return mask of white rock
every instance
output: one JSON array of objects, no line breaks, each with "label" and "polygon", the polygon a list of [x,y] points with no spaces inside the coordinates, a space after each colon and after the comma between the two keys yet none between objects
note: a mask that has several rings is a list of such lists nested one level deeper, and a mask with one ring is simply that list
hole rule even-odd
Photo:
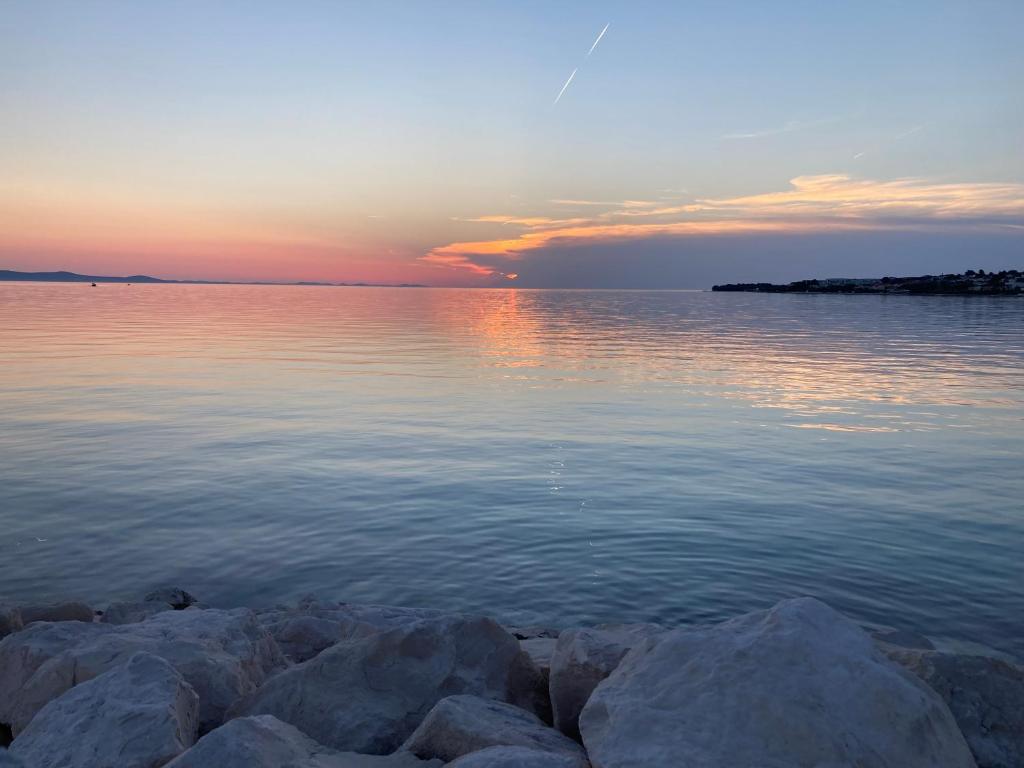
[{"label": "white rock", "polygon": [[980,768],[1019,768],[1024,765],[1024,668],[999,659],[981,656],[948,654],[934,651],[893,650],[888,655],[919,677],[941,696],[948,705]]},{"label": "white rock", "polygon": [[521,747],[506,747],[498,746],[471,753],[448,764],[448,768],[578,768],[579,762],[571,756]]},{"label": "white rock", "polygon": [[100,621],[107,624],[121,625],[141,622],[161,612],[173,610],[170,606],[164,603],[152,602],[118,602],[108,606],[101,616]]},{"label": "white rock", "polygon": [[646,639],[666,631],[662,627],[652,624],[607,624],[592,628],[567,629],[560,634],[550,661],[550,679],[549,684],[554,726],[572,739],[580,740],[578,721],[579,715],[591,694],[600,682],[611,674],[629,650]]},{"label": "white rock", "polygon": [[646,641],[629,653],[612,675],[597,687],[579,718],[583,740],[594,768],[636,768],[654,766],[749,766],[895,768],[973,768],[975,762],[944,701],[919,680],[884,657],[864,631],[820,601],[806,598],[783,601],[773,608],[711,627],[677,630]]},{"label": "white rock", "polygon": [[24,625],[39,621],[52,622],[76,621],[83,622],[92,622],[94,618],[94,612],[89,606],[79,602],[66,602],[54,604],[21,606],[20,610],[21,618]]},{"label": "white rock", "polygon": [[422,758],[436,758],[449,762],[469,753],[495,746],[517,746],[564,755],[573,759],[575,768],[584,768],[587,764],[585,754],[577,743],[545,724],[532,714],[512,705],[472,695],[458,695],[445,698],[438,702],[400,748]]},{"label": "white rock", "polygon": [[198,724],[198,696],[177,670],[161,657],[139,652],[126,662],[73,688],[43,707],[10,746],[11,753],[35,768],[158,768],[177,756],[194,743]]},{"label": "white rock", "polygon": [[321,601],[313,598],[305,598],[295,607],[282,607],[258,612],[260,622],[268,629],[285,655],[292,661],[299,663],[309,660],[325,649],[345,639],[361,637],[415,621],[443,616],[442,611],[373,605],[361,605]]},{"label": "white rock", "polygon": [[194,605],[198,602],[196,598],[185,590],[173,587],[159,589],[152,591],[145,596],[144,602],[166,605],[175,610],[183,610]]},{"label": "white rock", "polygon": [[167,768],[304,768],[439,768],[442,763],[435,761],[423,762],[408,754],[383,757],[337,752],[314,741],[295,728],[269,715],[234,719],[203,737],[196,745],[168,765]]},{"label": "white rock", "polygon": [[192,606],[198,606],[198,602],[195,597],[186,591],[179,588],[163,588],[148,593],[142,601],[114,602],[104,611],[100,620],[105,623],[116,624],[123,624],[141,622],[161,612],[171,610],[183,610]]},{"label": "white rock", "polygon": [[314,739],[333,748],[375,754],[391,753],[401,745],[436,702],[448,695],[469,693],[506,701],[543,713],[547,695],[540,687],[540,674],[513,637],[490,619],[464,616],[444,616],[400,624],[392,629],[344,640],[304,663],[286,670],[231,708],[231,716],[271,714],[295,726]]},{"label": "white rock", "polygon": [[20,611],[17,607],[0,605],[0,639],[1,639],[12,633],[19,631],[23,628],[23,623]]},{"label": "white rock", "polygon": [[36,624],[0,641],[0,722],[10,724],[15,737],[45,704],[76,685],[107,671],[142,650],[166,659],[179,670],[200,696],[200,732],[204,732],[222,722],[225,710],[235,699],[256,689],[271,671],[284,667],[284,661],[272,638],[257,622],[252,612],[244,609],[230,611],[189,609],[162,613],[141,623],[118,626],[100,623],[61,622]]}]

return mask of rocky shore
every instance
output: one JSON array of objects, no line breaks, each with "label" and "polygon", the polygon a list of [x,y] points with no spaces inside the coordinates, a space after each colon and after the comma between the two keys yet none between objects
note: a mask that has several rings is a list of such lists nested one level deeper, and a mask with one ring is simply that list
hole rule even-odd
[{"label": "rocky shore", "polygon": [[1021,768],[1024,764],[1024,669],[1004,659],[939,652],[923,637],[897,632],[870,632],[814,598],[793,599],[719,624],[671,628],[648,624],[563,628],[503,627],[491,618],[430,610],[307,600],[262,610],[206,608],[181,589],[166,589],[137,602],[112,604],[100,612],[80,603],[0,608],[0,766],[31,768],[394,768],[654,768]]}]

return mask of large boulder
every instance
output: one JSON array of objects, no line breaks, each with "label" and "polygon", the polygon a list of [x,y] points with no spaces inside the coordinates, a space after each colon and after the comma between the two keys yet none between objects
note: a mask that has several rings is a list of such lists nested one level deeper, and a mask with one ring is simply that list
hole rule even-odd
[{"label": "large boulder", "polygon": [[471,753],[448,764],[448,768],[578,768],[579,764],[575,758],[569,755],[521,747],[498,746]]},{"label": "large boulder", "polygon": [[424,758],[436,758],[449,762],[469,753],[495,746],[518,746],[567,756],[574,759],[574,768],[586,768],[586,755],[577,743],[545,724],[532,714],[512,705],[471,695],[457,695],[445,698],[438,702],[402,746],[402,750]]},{"label": "large boulder", "polygon": [[103,612],[100,618],[100,622],[116,625],[139,623],[159,613],[172,610],[171,606],[158,602],[117,602],[109,605]]},{"label": "large boulder", "polygon": [[567,629],[560,633],[550,661],[549,685],[554,726],[568,736],[578,741],[580,737],[578,722],[579,715],[596,686],[612,673],[629,650],[643,641],[664,632],[664,628],[654,624],[608,624],[590,628]]},{"label": "large boulder", "polygon": [[952,654],[930,651],[891,649],[889,656],[919,677],[941,696],[948,705],[980,768],[1019,768],[1024,765],[1024,668],[1003,660],[982,656]]},{"label": "large boulder", "polygon": [[251,611],[192,610],[164,612],[141,623],[118,626],[99,623],[62,622],[36,624],[0,641],[0,723],[8,723],[16,737],[45,704],[75,686],[127,661],[135,652],[145,651],[166,659],[183,675],[200,696],[200,732],[204,732],[221,723],[226,709],[233,701],[260,686],[270,672],[283,667],[285,663],[272,637],[259,625]]},{"label": "large boulder", "polygon": [[597,687],[580,716],[581,734],[594,768],[636,768],[652,766],[783,766],[790,768],[857,766],[861,768],[974,768],[975,762],[945,702],[921,681],[886,658],[863,630],[818,600],[803,598],[781,602],[770,610],[750,614],[716,626],[676,630],[645,641],[628,654],[613,673]]},{"label": "large boulder", "polygon": [[8,635],[21,630],[23,627],[23,622],[20,610],[16,607],[0,605],[0,640]]},{"label": "large boulder", "polygon": [[165,587],[150,592],[144,598],[144,602],[151,603],[156,603],[169,606],[172,610],[183,610],[197,604],[198,600],[190,593],[180,588],[174,587]]},{"label": "large boulder", "polygon": [[102,615],[100,620],[105,623],[118,624],[137,623],[145,620],[161,612],[172,610],[183,610],[199,603],[193,595],[182,589],[172,587],[155,590],[147,594],[142,601],[117,602],[109,605]]},{"label": "large boulder", "polygon": [[440,699],[453,694],[467,693],[510,702],[542,715],[547,696],[540,686],[540,674],[514,638],[489,618],[450,615],[404,623],[393,628],[341,641],[308,661],[280,673],[232,708],[232,716],[270,714],[295,726],[318,741],[336,749],[383,755],[396,750]]},{"label": "large boulder", "polygon": [[352,604],[324,601],[308,596],[293,607],[280,607],[258,611],[259,620],[272,635],[287,658],[297,663],[309,660],[325,649],[343,640],[365,636],[423,619],[440,617],[444,614],[438,610]]},{"label": "large boulder", "polygon": [[146,653],[137,653],[125,663],[73,688],[43,707],[10,746],[11,753],[35,768],[159,768],[194,744],[198,723],[198,696],[177,670],[162,658]]},{"label": "large boulder", "polygon": [[169,764],[167,768],[291,768],[439,768],[441,764],[436,761],[424,762],[407,753],[390,756],[373,756],[338,752],[315,742],[295,728],[269,715],[235,719],[203,737],[196,745]]},{"label": "large boulder", "polygon": [[72,601],[45,605],[29,605],[20,607],[21,620],[25,626],[35,622],[64,622],[69,621],[92,622],[95,616],[93,609],[84,603]]}]

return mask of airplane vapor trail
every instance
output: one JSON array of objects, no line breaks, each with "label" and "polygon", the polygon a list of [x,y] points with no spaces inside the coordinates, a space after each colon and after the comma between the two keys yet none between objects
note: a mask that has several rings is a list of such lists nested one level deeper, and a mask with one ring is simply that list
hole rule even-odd
[{"label": "airplane vapor trail", "polygon": [[590,55],[604,36],[610,26],[608,22],[599,34],[590,48],[587,53],[585,57],[589,57]]},{"label": "airplane vapor trail", "polygon": [[554,104],[557,104],[563,94],[576,75],[578,68],[573,70],[573,71],[559,92],[555,100],[554,99]]}]

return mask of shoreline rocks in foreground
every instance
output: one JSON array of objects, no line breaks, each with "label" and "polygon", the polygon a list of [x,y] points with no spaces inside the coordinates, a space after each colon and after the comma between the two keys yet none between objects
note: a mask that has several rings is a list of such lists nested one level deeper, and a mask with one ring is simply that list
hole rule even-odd
[{"label": "shoreline rocks in foreground", "polygon": [[80,603],[0,609],[0,730],[14,736],[7,750],[0,747],[0,765],[27,768],[406,768],[639,768],[654,767],[739,768],[1021,768],[1024,764],[1024,669],[1010,661],[936,651],[926,639],[904,633],[869,633],[817,599],[800,597],[719,624],[674,628],[648,624],[577,627],[561,630],[505,628],[490,618],[431,610],[304,600],[293,606],[260,610],[207,608],[183,590],[160,590],[137,602],[112,604],[100,617]]}]

